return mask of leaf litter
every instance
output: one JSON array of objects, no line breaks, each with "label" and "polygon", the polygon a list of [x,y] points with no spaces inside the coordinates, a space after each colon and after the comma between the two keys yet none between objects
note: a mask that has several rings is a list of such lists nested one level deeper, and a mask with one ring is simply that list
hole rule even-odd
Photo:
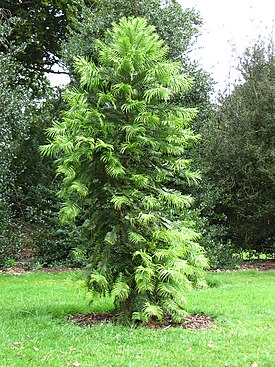
[{"label": "leaf litter", "polygon": [[[158,330],[165,330],[165,329],[181,327],[185,329],[194,330],[200,330],[207,329],[214,326],[214,321],[213,317],[200,314],[195,314],[193,315],[188,315],[179,323],[175,323],[168,317],[161,322],[156,319],[151,320],[148,322],[137,324],[137,326],[142,326],[147,327]],[[111,323],[116,324],[118,320],[117,316],[111,312],[104,312],[100,313],[92,312],[93,313],[81,314],[71,314],[68,316],[68,320],[78,326],[82,327],[86,327],[93,326],[105,323]]]}]

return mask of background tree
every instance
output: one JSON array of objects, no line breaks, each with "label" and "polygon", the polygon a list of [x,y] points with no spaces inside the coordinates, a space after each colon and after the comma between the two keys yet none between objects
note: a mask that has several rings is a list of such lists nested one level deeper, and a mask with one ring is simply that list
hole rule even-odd
[{"label": "background tree", "polygon": [[[1,153],[0,172],[0,266],[22,259],[21,251],[25,247],[32,247],[34,256],[42,262],[59,260],[67,257],[72,245],[69,239],[68,233],[64,234],[64,229],[59,229],[58,218],[54,213],[58,210],[55,195],[57,186],[51,161],[41,157],[37,147],[45,142],[45,128],[51,124],[53,118],[58,118],[61,104],[60,92],[54,91],[50,88],[46,79],[39,80],[21,84],[22,79],[27,79],[24,66],[17,60],[18,47],[22,51],[23,46],[9,45],[8,51],[0,53],[0,148]],[[11,18],[0,23],[0,44],[4,46],[8,43],[8,37],[12,32],[14,24],[21,20]],[[37,86],[39,93],[33,93]],[[44,85],[41,91],[39,85]]]},{"label": "background tree", "polygon": [[225,238],[229,238],[239,249],[246,248],[261,251],[274,251],[275,220],[274,213],[275,208],[274,161],[274,84],[275,80],[274,47],[272,42],[267,46],[258,41],[252,48],[246,50],[240,61],[239,67],[243,80],[240,85],[236,85],[232,93],[221,97],[213,118],[203,131],[204,141],[202,148],[202,163],[206,168],[206,176],[209,183],[209,190],[206,194],[210,200],[206,212],[212,223],[223,224],[227,230]]},{"label": "background tree", "polygon": [[75,18],[68,40],[64,45],[64,53],[68,66],[73,66],[73,55],[87,56],[88,55],[96,61],[97,53],[95,43],[96,39],[104,39],[106,30],[111,27],[112,22],[116,22],[124,16],[137,16],[144,17],[147,21],[155,26],[162,39],[164,39],[169,48],[168,57],[172,59],[179,59],[185,55],[187,50],[189,51],[198,34],[198,26],[201,25],[202,21],[197,12],[192,9],[188,9],[184,12],[179,3],[175,0],[166,1],[165,6],[161,0],[143,0],[139,1],[129,0],[124,1],[120,0],[103,0],[96,3],[92,6],[88,6],[82,1],[81,16]]},{"label": "background tree", "polygon": [[102,294],[109,292],[114,295],[116,308],[127,319],[147,320],[156,316],[160,321],[167,313],[176,321],[180,321],[184,314],[182,293],[189,284],[201,284],[203,269],[207,264],[199,245],[194,242],[198,235],[180,220],[176,210],[191,205],[192,198],[173,188],[174,176],[179,175],[194,179],[188,161],[184,157],[185,148],[196,138],[187,126],[195,113],[194,109],[180,107],[170,101],[174,94],[188,90],[190,82],[181,72],[181,64],[166,60],[167,49],[154,31],[142,18],[124,19],[105,35],[105,42],[97,41],[98,65],[83,58],[77,59],[76,68],[80,74],[81,88],[68,90],[65,95],[70,108],[64,114],[63,120],[47,130],[52,140],[52,144],[42,147],[42,152],[56,157],[57,172],[65,178],[59,195],[66,200],[60,214],[63,221],[74,220],[81,211],[85,211],[83,229],[90,232],[90,240],[86,242],[90,256],[87,271],[89,289]]},{"label": "background tree", "polygon": [[[7,21],[11,18],[16,18],[21,20],[12,25],[12,30],[7,39],[5,46],[0,50],[5,53],[10,46],[20,48],[20,52],[17,53],[16,60],[25,67],[26,71],[32,76],[39,75],[44,75],[45,72],[56,72],[53,68],[54,65],[60,63],[60,50],[62,41],[66,39],[67,27],[75,16],[79,9],[78,6],[79,1],[75,0],[71,1],[61,0],[31,0],[27,1],[15,0],[2,0],[0,7],[2,14],[2,19]],[[91,6],[93,1],[87,1]],[[22,44],[26,47],[21,48]]]}]

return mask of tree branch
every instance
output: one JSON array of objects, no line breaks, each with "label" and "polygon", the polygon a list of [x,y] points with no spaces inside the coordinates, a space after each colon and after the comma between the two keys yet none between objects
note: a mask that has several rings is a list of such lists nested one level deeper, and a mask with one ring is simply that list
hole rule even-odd
[{"label": "tree branch", "polygon": [[55,71],[51,69],[40,67],[42,68],[35,68],[33,67],[29,70],[35,72],[40,72],[52,74],[59,74],[70,75],[70,73],[65,71]]}]

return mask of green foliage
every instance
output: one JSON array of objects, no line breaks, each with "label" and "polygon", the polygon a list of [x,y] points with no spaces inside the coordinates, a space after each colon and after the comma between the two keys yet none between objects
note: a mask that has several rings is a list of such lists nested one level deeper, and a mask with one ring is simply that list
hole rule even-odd
[{"label": "green foliage", "polygon": [[[15,0],[2,0],[0,11],[5,15],[1,17],[4,22],[10,22],[10,19],[16,18],[21,21],[12,24],[12,30],[8,37],[4,48],[0,46],[0,50],[7,52],[10,47],[15,47],[20,49],[16,56],[17,61],[26,68],[26,73],[32,78],[36,79],[38,74],[43,77],[44,72],[53,72],[52,68],[54,64],[59,63],[59,58],[60,48],[62,40],[66,39],[67,27],[70,23],[76,10],[78,5],[79,1],[75,0],[69,2],[62,0],[52,0],[48,1],[42,0],[31,0],[27,1]],[[72,9],[73,4],[76,9]],[[25,45],[23,49],[21,45]]]},{"label": "green foliage", "polygon": [[[58,204],[55,196],[58,181],[54,179],[54,171],[50,160],[41,157],[38,151],[38,146],[44,143],[45,139],[44,129],[49,126],[53,118],[58,118],[59,111],[62,104],[59,91],[52,91],[48,86],[46,81],[42,79],[38,82],[25,82],[28,78],[23,67],[16,59],[18,48],[9,46],[9,52],[0,52],[0,145],[1,149],[0,176],[0,266],[4,266],[7,259],[12,258],[20,262],[25,247],[31,247],[33,251],[33,256],[38,258],[43,264],[63,260],[69,256],[70,250],[78,245],[77,241],[72,239],[65,230],[58,230],[59,224],[55,214]],[[2,23],[0,20],[0,43],[5,45],[12,30],[12,25],[16,20]],[[43,83],[43,88],[37,95],[35,91]],[[24,81],[21,85],[22,77]]]},{"label": "green foliage", "polygon": [[242,261],[241,258],[241,251],[233,244],[231,240],[227,238],[227,232],[225,228],[221,225],[209,224],[207,217],[203,217],[199,222],[202,227],[201,229],[202,235],[202,239],[200,243],[204,249],[210,265],[212,269],[233,269],[239,267]]},{"label": "green foliage", "polygon": [[231,241],[239,250],[243,248],[269,252],[274,252],[275,227],[274,216],[275,205],[273,199],[275,195],[274,174],[274,68],[274,44],[266,45],[258,42],[253,48],[247,49],[240,61],[239,69],[242,73],[243,81],[241,85],[236,85],[232,93],[221,98],[211,121],[205,128],[203,132],[204,139],[201,154],[206,176],[209,183],[208,192],[204,195],[207,206],[205,213],[213,224],[222,224],[227,232],[225,239]]},{"label": "green foliage", "polygon": [[193,124],[197,130],[203,125],[205,120],[209,119],[209,93],[212,88],[212,82],[210,76],[193,61],[190,60],[189,54],[199,34],[202,20],[198,12],[193,9],[183,9],[177,0],[172,0],[164,1],[158,0],[102,0],[94,3],[93,6],[86,6],[82,1],[82,7],[80,12],[76,10],[74,20],[69,28],[67,39],[62,46],[62,59],[70,73],[71,79],[75,85],[78,85],[78,76],[75,72],[74,67],[74,57],[80,55],[93,60],[97,66],[97,59],[98,55],[96,47],[96,39],[101,39],[104,43],[106,30],[110,28],[113,22],[118,22],[123,16],[132,17],[142,17],[146,19],[148,23],[154,25],[158,34],[168,47],[168,58],[175,61],[180,62],[182,70],[187,74],[193,78],[193,85],[186,94],[180,92],[173,96],[176,103],[189,107],[198,106],[198,115],[193,118]]},{"label": "green foliage", "polygon": [[81,16],[76,16],[69,33],[68,37],[68,41],[63,44],[64,52],[63,57],[69,67],[73,66],[73,55],[89,56],[97,62],[98,53],[97,55],[95,40],[98,39],[104,40],[106,29],[110,28],[113,22],[118,22],[123,16],[134,17],[143,17],[151,24],[155,26],[158,33],[169,47],[168,56],[172,59],[179,59],[183,57],[190,48],[198,34],[198,27],[202,24],[202,20],[194,9],[188,9],[184,12],[177,1],[173,0],[166,1],[165,6],[161,0],[143,0],[139,1],[133,0],[101,0],[100,2],[96,2],[91,6],[87,6],[82,2]]},{"label": "green foliage", "polygon": [[[16,175],[22,172],[14,172],[14,165],[20,160],[19,149],[19,145],[23,143],[28,139],[28,135],[30,116],[30,112],[33,105],[31,101],[30,94],[26,88],[22,88],[16,84],[16,75],[22,72],[19,64],[15,62],[13,55],[7,55],[0,52],[0,142],[1,150],[0,173],[0,230],[1,234],[0,245],[0,265],[3,266],[7,258],[11,257],[17,259],[20,255],[21,243],[21,235],[14,229],[13,210],[11,197],[15,197],[14,201],[18,203],[18,192],[21,188],[16,188]],[[7,37],[11,30],[9,26],[0,22],[0,41],[1,45],[5,45],[7,41]],[[21,208],[19,203],[17,207],[19,212]]]},{"label": "green foliage", "polygon": [[67,90],[65,96],[69,109],[63,112],[63,120],[47,130],[51,143],[41,147],[42,154],[56,157],[57,171],[63,178],[59,196],[65,201],[60,213],[63,223],[74,220],[81,220],[80,229],[86,240],[86,246],[90,256],[87,271],[87,280],[89,288],[102,294],[113,293],[117,310],[128,320],[138,312],[142,321],[154,317],[161,319],[168,312],[176,322],[184,316],[181,293],[190,285],[202,285],[203,269],[208,265],[201,248],[194,241],[200,236],[181,221],[178,214],[180,210],[191,205],[193,199],[188,195],[183,195],[175,186],[175,176],[181,167],[181,176],[183,181],[186,173],[191,180],[190,161],[179,162],[188,146],[196,137],[187,126],[197,110],[180,107],[171,101],[173,96],[180,91],[184,92],[191,87],[191,81],[180,72],[180,64],[166,60],[167,50],[153,28],[142,18],[123,19],[106,34],[105,42],[97,41],[99,65],[82,57],[76,59],[75,68],[80,75],[81,87]]},{"label": "green foliage", "polygon": [[[11,263],[20,259],[22,247],[22,235],[18,232],[13,231],[10,225],[10,218],[1,218],[1,221],[5,219],[5,226],[1,223],[0,228],[1,235],[0,236],[0,268],[9,267]],[[8,225],[6,224],[8,221]]]}]

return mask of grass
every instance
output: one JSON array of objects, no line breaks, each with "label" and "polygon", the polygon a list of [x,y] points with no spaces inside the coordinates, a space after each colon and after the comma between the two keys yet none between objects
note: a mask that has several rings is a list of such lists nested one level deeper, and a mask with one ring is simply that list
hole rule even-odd
[{"label": "grass", "polygon": [[106,324],[84,329],[67,322],[66,317],[69,313],[90,312],[91,310],[104,311],[112,308],[112,302],[107,299],[99,301],[89,307],[83,291],[75,284],[72,273],[58,273],[54,274],[36,273],[17,276],[0,274],[0,367],[35,367],[39,366],[60,367],[70,366],[91,367],[156,367],[175,366],[198,367],[275,367],[274,345],[275,335],[275,304],[274,289],[275,271],[263,272],[247,271],[243,272],[225,272],[208,274],[209,280],[214,287],[205,290],[191,291],[186,294],[188,301],[187,308],[190,313],[203,313],[215,317],[215,328],[202,331],[185,330],[180,328],[157,331],[147,328],[130,328]]}]

